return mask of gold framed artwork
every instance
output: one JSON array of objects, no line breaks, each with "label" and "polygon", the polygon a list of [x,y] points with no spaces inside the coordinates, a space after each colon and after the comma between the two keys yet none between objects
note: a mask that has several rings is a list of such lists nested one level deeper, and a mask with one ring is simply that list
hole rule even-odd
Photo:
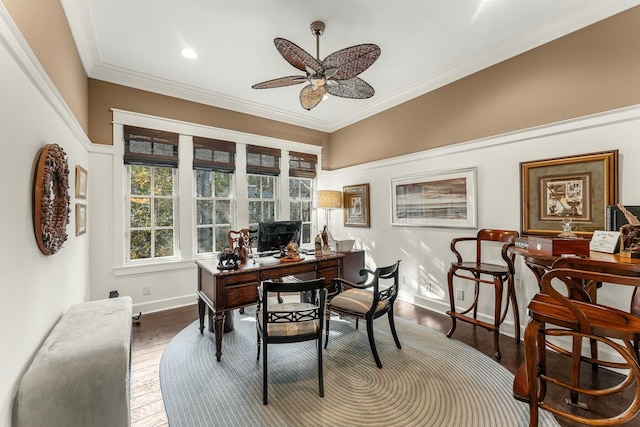
[{"label": "gold framed artwork", "polygon": [[618,150],[611,150],[564,157],[524,162],[520,162],[521,200],[521,226],[523,235],[542,235],[555,236],[563,231],[563,223],[569,223],[574,234],[581,237],[591,237],[595,230],[606,230],[606,206],[616,204],[618,200]]},{"label": "gold framed artwork", "polygon": [[76,236],[86,233],[87,229],[87,208],[86,204],[76,203],[75,208],[76,230]]},{"label": "gold framed artwork", "polygon": [[428,173],[414,176],[391,179],[391,225],[398,226],[416,226],[466,228],[477,228],[477,199],[476,168],[465,169]]},{"label": "gold framed artwork", "polygon": [[370,227],[370,207],[369,184],[362,184],[347,186],[343,186],[344,226],[357,227]]},{"label": "gold framed artwork", "polygon": [[87,193],[87,171],[80,166],[76,166],[75,194],[75,198],[86,199]]}]

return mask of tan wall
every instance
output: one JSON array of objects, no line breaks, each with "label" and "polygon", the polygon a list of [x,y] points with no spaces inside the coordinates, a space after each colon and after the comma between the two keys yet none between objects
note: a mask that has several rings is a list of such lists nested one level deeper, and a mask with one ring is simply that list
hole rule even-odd
[{"label": "tan wall", "polygon": [[4,5],[49,77],[73,113],[83,130],[87,133],[89,128],[88,117],[88,82],[60,1],[44,0],[1,0]]},{"label": "tan wall", "polygon": [[640,104],[640,7],[637,7],[518,56],[335,132],[331,134],[329,168],[334,169],[382,159],[582,116],[632,105]]},{"label": "tan wall", "polygon": [[241,113],[205,105],[92,79],[89,79],[90,100],[89,105],[89,138],[94,143],[112,145],[112,117],[111,108],[119,109],[227,129],[242,132],[322,146],[325,156],[330,134]]}]

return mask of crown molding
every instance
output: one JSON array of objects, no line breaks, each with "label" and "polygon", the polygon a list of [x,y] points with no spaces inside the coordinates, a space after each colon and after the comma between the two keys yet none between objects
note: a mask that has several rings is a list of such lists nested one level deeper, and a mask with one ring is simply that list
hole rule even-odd
[{"label": "crown molding", "polygon": [[361,107],[332,121],[319,120],[305,115],[274,108],[153,76],[102,63],[96,36],[91,24],[93,20],[89,3],[79,0],[61,0],[66,15],[87,75],[92,78],[203,104],[330,133],[338,130],[391,108],[508,59],[633,7],[640,5],[640,0],[631,0],[603,1],[596,7],[592,7],[587,10],[579,5],[567,8],[564,13],[553,20],[527,29],[522,36],[506,39],[499,45],[476,53],[433,73],[386,96],[372,99]]}]

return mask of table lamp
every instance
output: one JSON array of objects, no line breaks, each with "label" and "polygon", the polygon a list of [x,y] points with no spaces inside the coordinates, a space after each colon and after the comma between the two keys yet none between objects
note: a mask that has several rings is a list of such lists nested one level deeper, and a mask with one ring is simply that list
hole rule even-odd
[{"label": "table lamp", "polygon": [[318,195],[318,208],[321,208],[325,210],[325,222],[327,229],[329,247],[335,250],[335,242],[328,228],[328,224],[330,219],[330,213],[332,209],[342,209],[342,204],[343,194],[341,191],[331,190],[319,190]]}]

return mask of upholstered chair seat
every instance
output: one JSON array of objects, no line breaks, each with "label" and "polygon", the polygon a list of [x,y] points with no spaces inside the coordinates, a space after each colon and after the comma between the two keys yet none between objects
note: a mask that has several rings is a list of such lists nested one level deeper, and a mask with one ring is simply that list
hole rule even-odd
[{"label": "upholstered chair seat", "polygon": [[[267,330],[269,336],[291,336],[317,333],[321,325],[321,318],[312,318],[313,314],[317,309],[317,306],[309,303],[290,303],[284,303],[272,304],[268,306],[269,315],[274,320],[267,322]],[[259,328],[263,330],[263,317],[258,309],[257,316],[259,324]],[[309,316],[310,320],[304,320],[305,316]]]},{"label": "upholstered chair seat", "polygon": [[[331,307],[335,309],[340,309],[346,311],[364,315],[371,309],[373,302],[373,293],[371,290],[357,289],[349,289],[339,294],[331,300]],[[378,302],[375,312],[381,311],[387,308],[389,304],[389,299]]]}]

